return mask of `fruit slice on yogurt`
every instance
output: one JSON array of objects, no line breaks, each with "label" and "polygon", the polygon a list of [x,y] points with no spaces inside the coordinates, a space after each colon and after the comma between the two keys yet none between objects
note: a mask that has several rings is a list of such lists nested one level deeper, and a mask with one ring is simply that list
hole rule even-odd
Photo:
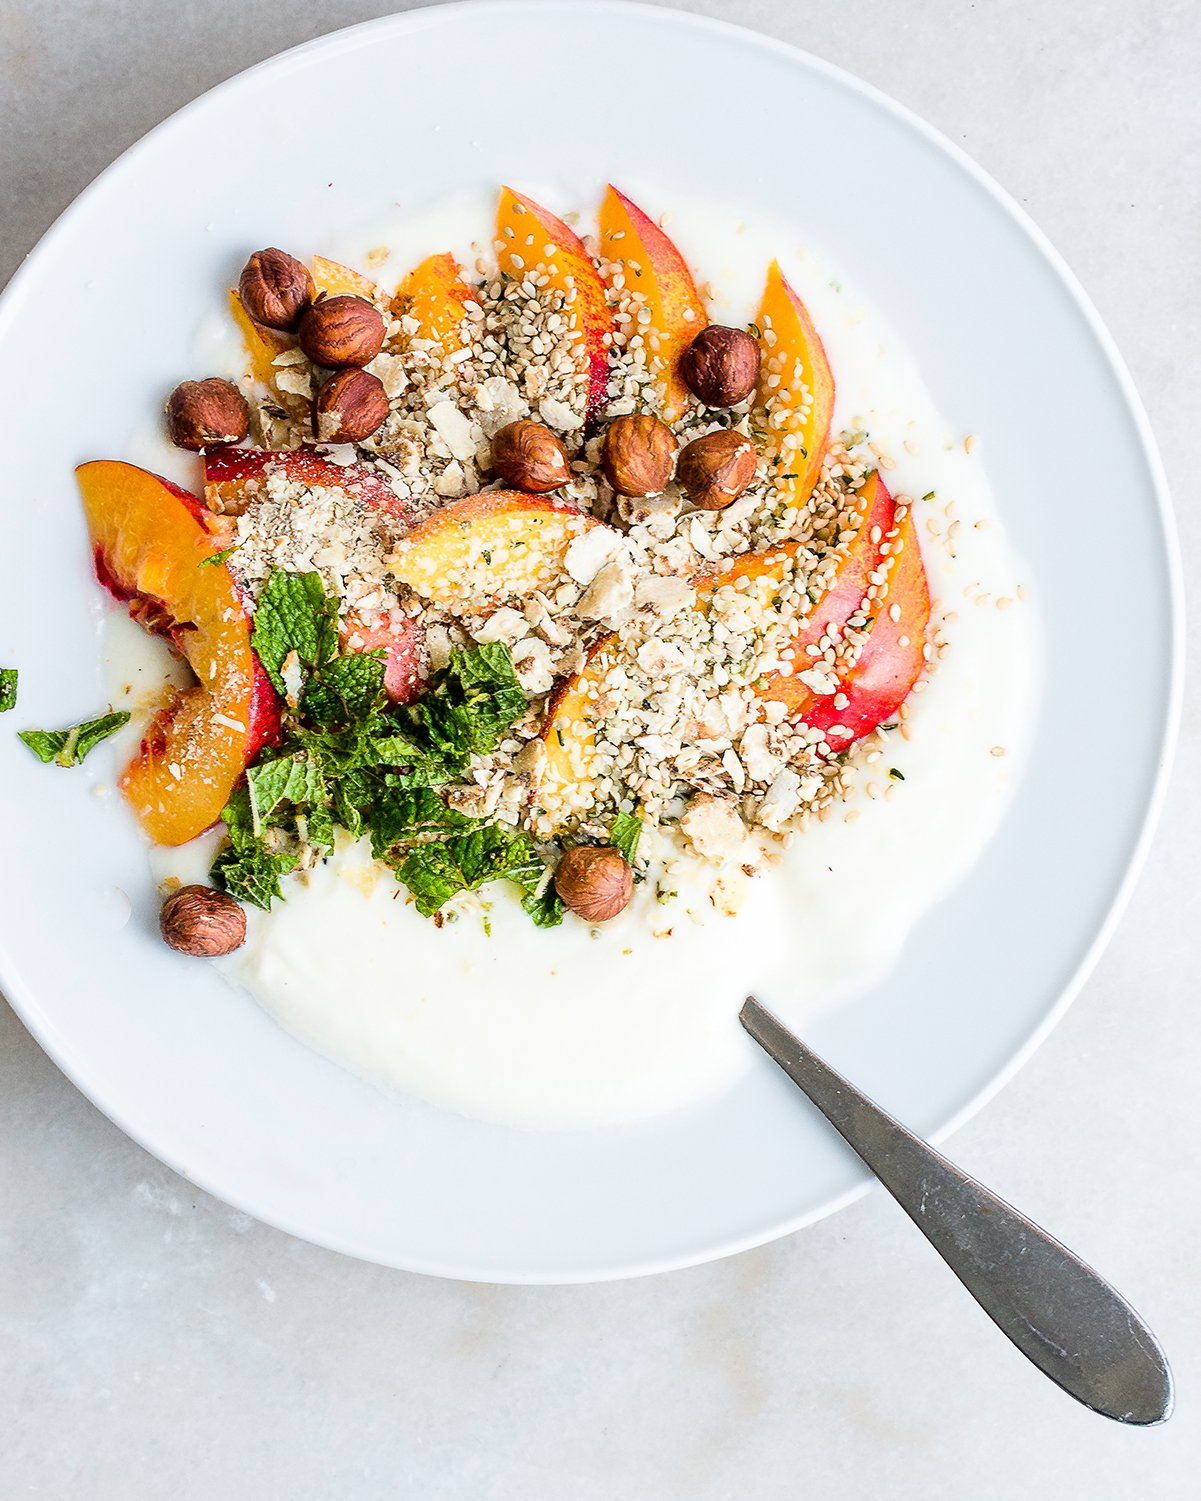
[{"label": "fruit slice on yogurt", "polygon": [[242,335],[248,363],[249,372],[258,383],[268,387],[272,386],[277,370],[272,361],[291,344],[287,336],[258,324],[247,311],[236,289],[231,288],[228,293],[230,312]]},{"label": "fruit slice on yogurt", "polygon": [[175,846],[189,841],[216,822],[243,770],[262,745],[278,740],[280,726],[278,700],[251,648],[251,623],[235,582],[224,564],[200,565],[218,550],[214,521],[195,498],[159,477],[120,461],[96,461],[77,469],[99,580],[141,620],[172,638],[196,675],[196,685],[176,693],[151,723],[140,749],[122,775],[121,786],[147,836],[161,844]]},{"label": "fruit slice on yogurt", "polygon": [[887,558],[879,560],[887,578],[881,594],[872,604],[873,626],[855,664],[839,683],[837,694],[818,697],[800,716],[812,727],[824,730],[832,751],[839,752],[896,715],[921,674],[925,660],[926,633],[931,614],[931,597],[912,510],[908,509],[896,527]]},{"label": "fruit slice on yogurt", "polygon": [[548,278],[548,286],[563,293],[564,304],[574,330],[582,342],[588,373],[587,415],[592,416],[604,402],[608,380],[608,345],[613,327],[603,284],[584,244],[568,226],[532,199],[503,187],[498,208],[496,248],[500,270],[520,280],[526,272],[537,269]]},{"label": "fruit slice on yogurt", "polygon": [[391,312],[395,318],[411,317],[417,325],[416,337],[435,344],[444,358],[466,346],[463,328],[467,305],[475,300],[473,291],[462,278],[457,262],[449,252],[430,255],[411,270],[398,287],[392,302]]},{"label": "fruit slice on yogurt", "polygon": [[353,652],[382,651],[384,666],[384,691],[393,703],[410,703],[423,692],[428,666],[424,632],[417,621],[397,611],[378,611],[362,615],[351,611],[343,620],[341,632],[344,648]]},{"label": "fruit slice on yogurt", "polygon": [[609,184],[600,208],[600,247],[602,262],[621,267],[627,292],[640,293],[651,316],[647,334],[662,407],[660,414],[664,422],[673,423],[687,410],[692,398],[677,368],[681,354],[710,321],[685,260],[663,229],[615,187]]},{"label": "fruit slice on yogurt", "polygon": [[611,669],[619,663],[621,653],[616,634],[610,634],[595,642],[579,671],[559,684],[550,698],[541,737],[542,752],[534,780],[533,793],[535,805],[542,810],[549,827],[557,828],[571,816],[585,812],[600,800],[597,773],[597,757],[594,725],[606,713],[604,681]]},{"label": "fruit slice on yogurt", "polygon": [[323,293],[327,296],[355,295],[377,305],[386,305],[388,299],[377,283],[348,267],[323,256],[315,256],[312,265],[313,280],[319,294]]},{"label": "fruit slice on yogurt", "polygon": [[811,494],[820,476],[834,405],[835,386],[822,342],[801,299],[786,280],[777,261],[773,260],[756,320],[762,351],[760,378],[753,400],[756,424],[766,431],[764,450],[769,473],[775,480],[777,502],[800,509]]},{"label": "fruit slice on yogurt", "polygon": [[575,538],[602,524],[561,499],[518,491],[493,491],[467,497],[436,510],[399,543],[388,564],[395,577],[423,599],[456,613],[485,611],[511,598],[520,600],[555,583],[563,574],[566,551]]},{"label": "fruit slice on yogurt", "polygon": [[213,510],[226,515],[239,515],[259,493],[269,473],[277,473],[286,480],[308,489],[335,488],[365,505],[385,511],[398,522],[407,525],[413,517],[409,506],[377,471],[360,464],[341,465],[309,449],[275,451],[223,446],[206,451],[204,461],[206,499]]},{"label": "fruit slice on yogurt", "polygon": [[[766,674],[759,690],[764,697],[784,703],[792,716],[801,717],[815,695],[799,674],[813,669],[815,657],[812,651],[824,636],[838,637],[864,604],[880,555],[880,548],[893,525],[896,504],[877,472],[871,473],[856,497],[853,517],[844,523],[843,532],[849,534],[823,566],[824,591],[800,624],[786,649],[792,652],[793,673],[774,670]],[[713,609],[715,591],[750,578],[754,587],[716,601],[718,609],[770,609],[769,600],[786,577],[801,550],[800,543],[790,542],[758,552],[741,555],[717,574],[698,584],[698,604]]]}]

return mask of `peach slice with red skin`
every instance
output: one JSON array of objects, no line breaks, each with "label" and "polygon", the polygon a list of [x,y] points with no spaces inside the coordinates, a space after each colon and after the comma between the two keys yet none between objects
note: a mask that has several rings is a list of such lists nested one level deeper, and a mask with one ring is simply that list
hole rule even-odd
[{"label": "peach slice with red skin", "polygon": [[601,523],[569,503],[553,496],[507,490],[479,493],[451,503],[434,512],[399,543],[389,563],[393,575],[422,598],[454,612],[487,610],[510,598],[521,599],[554,583],[562,575],[567,548],[575,538]]},{"label": "peach slice with red skin", "polygon": [[582,339],[588,367],[588,416],[594,415],[606,398],[609,365],[608,344],[613,322],[606,301],[605,288],[587,250],[577,235],[563,222],[538,203],[503,186],[498,210],[496,246],[500,270],[518,279],[537,267],[549,277],[549,285],[563,292],[569,318]]},{"label": "peach slice with red skin", "polygon": [[628,288],[641,293],[651,314],[650,328],[659,344],[653,353],[663,421],[673,422],[683,415],[693,399],[678,370],[680,355],[710,321],[686,262],[669,236],[642,210],[610,183],[600,209],[600,242],[602,261],[621,264]]},{"label": "peach slice with red skin", "polygon": [[384,690],[391,702],[403,704],[414,701],[424,689],[428,665],[424,632],[416,620],[378,612],[363,617],[351,612],[343,622],[341,632],[344,648],[354,652],[383,651]]},{"label": "peach slice with red skin", "polygon": [[76,470],[100,580],[158,630],[170,635],[196,675],[196,685],[177,693],[152,722],[138,753],[122,774],[121,786],[147,836],[164,845],[181,845],[216,823],[246,765],[263,745],[277,741],[280,729],[278,700],[252,649],[250,620],[235,582],[224,564],[200,565],[217,550],[209,515],[194,497],[154,475],[122,462],[96,461]]},{"label": "peach slice with red skin", "polygon": [[620,651],[616,634],[610,633],[593,644],[580,670],[558,684],[549,700],[540,737],[543,753],[533,787],[535,801],[555,827],[574,814],[585,812],[595,801],[595,721],[604,679],[616,662]]},{"label": "peach slice with red skin", "polygon": [[463,325],[467,303],[475,300],[475,294],[462,278],[457,262],[451,253],[439,253],[428,257],[411,270],[398,287],[392,301],[391,312],[394,317],[412,317],[418,325],[420,338],[427,339],[441,346],[444,354],[450,354],[463,346]]},{"label": "peach slice with red skin", "polygon": [[274,451],[228,446],[209,449],[204,456],[206,497],[215,510],[234,514],[245,508],[246,492],[258,486],[269,470],[281,471],[288,480],[309,488],[335,488],[373,508],[384,511],[406,526],[413,519],[410,507],[378,472],[359,464],[341,465],[309,449]]},{"label": "peach slice with red skin", "polygon": [[345,295],[356,296],[380,306],[386,306],[388,299],[378,284],[367,277],[342,264],[319,255],[314,257],[312,265],[313,280],[318,292],[330,297]]},{"label": "peach slice with red skin", "polygon": [[907,510],[897,525],[888,546],[887,579],[881,595],[872,605],[873,623],[858,659],[839,684],[839,693],[849,701],[841,708],[836,707],[836,694],[814,700],[801,716],[810,727],[823,730],[833,751],[839,752],[895,716],[921,674],[925,661],[926,633],[931,614],[931,597],[912,510]]},{"label": "peach slice with red skin", "polygon": [[[837,567],[824,593],[803,620],[789,647],[794,652],[795,673],[786,676],[776,669],[767,675],[759,691],[763,696],[786,704],[791,715],[799,717],[815,696],[797,675],[811,663],[808,647],[817,644],[825,634],[838,635],[863,603],[870,584],[870,575],[878,565],[880,545],[893,526],[895,503],[877,472],[871,473],[856,497],[857,525],[852,536],[843,543]],[[713,590],[746,578],[762,581],[766,591],[773,591],[783,580],[800,545],[792,541],[760,552],[741,555],[718,573],[700,581],[697,600],[702,606],[711,598]]]},{"label": "peach slice with red skin", "polygon": [[277,371],[273,361],[284,350],[291,345],[288,336],[258,324],[247,311],[236,289],[230,288],[229,293],[229,304],[231,313],[242,335],[247,356],[249,372],[259,383],[268,386],[272,385]]},{"label": "peach slice with red skin", "polygon": [[760,334],[762,364],[753,407],[756,421],[766,431],[764,450],[778,499],[799,510],[808,499],[820,477],[833,413],[835,386],[822,342],[801,299],[785,278],[778,263],[773,260],[756,321]]}]

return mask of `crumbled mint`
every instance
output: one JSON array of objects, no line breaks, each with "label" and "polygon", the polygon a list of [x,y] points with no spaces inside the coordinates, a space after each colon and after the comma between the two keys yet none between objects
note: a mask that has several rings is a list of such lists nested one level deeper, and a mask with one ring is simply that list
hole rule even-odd
[{"label": "crumbled mint", "polygon": [[277,691],[284,694],[283,667],[293,651],[311,672],[319,669],[332,660],[338,651],[337,603],[325,594],[320,577],[316,572],[297,574],[276,568],[271,572],[257,600],[253,621],[252,642],[255,652]]},{"label": "crumbled mint", "polygon": [[209,555],[198,562],[197,567],[215,567],[224,564],[238,549],[238,543]]},{"label": "crumbled mint", "polygon": [[17,702],[18,676],[18,670],[14,668],[0,668],[0,712],[6,712],[14,708]]},{"label": "crumbled mint", "polygon": [[429,917],[455,895],[498,879],[510,879],[531,895],[540,888],[546,869],[531,839],[524,833],[496,824],[482,824],[469,832],[413,846],[396,869],[397,878],[410,890],[420,913]]},{"label": "crumbled mint", "polygon": [[19,737],[43,763],[69,767],[79,765],[95,747],[126,724],[131,716],[128,712],[118,710],[61,731],[32,731],[19,732]]},{"label": "crumbled mint", "polygon": [[280,744],[260,752],[224,812],[229,841],[213,865],[213,880],[233,894],[264,908],[281,895],[280,877],[295,866],[306,848],[323,854],[333,847],[337,828],[370,839],[374,856],[387,862],[414,894],[419,911],[430,916],[455,894],[503,877],[515,881],[526,894],[525,907],[542,926],[561,920],[562,912],[538,849],[527,835],[487,821],[471,818],[450,807],[438,790],[463,775],[473,755],[493,751],[508,727],[525,714],[528,704],[504,644],[486,644],[458,650],[413,706],[394,706],[386,699],[383,652],[339,653],[336,602],[325,594],[318,574],[297,575],[274,571],[255,606],[253,645],[266,672],[280,690],[284,664],[294,651],[307,672]]}]

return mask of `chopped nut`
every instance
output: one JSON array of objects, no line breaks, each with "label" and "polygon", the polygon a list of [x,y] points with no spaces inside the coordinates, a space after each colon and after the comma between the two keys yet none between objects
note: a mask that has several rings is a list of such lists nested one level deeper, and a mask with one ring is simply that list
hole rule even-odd
[{"label": "chopped nut", "polygon": [[571,476],[565,447],[559,438],[546,426],[528,419],[513,422],[499,429],[492,438],[492,462],[497,474],[511,486],[531,493],[546,493],[567,483]]},{"label": "chopped nut", "polygon": [[249,427],[249,407],[240,392],[228,381],[214,377],[203,380],[182,382],[171,394],[166,404],[167,434],[175,446],[197,452],[211,445],[239,442],[246,437]]},{"label": "chopped nut", "polygon": [[625,496],[644,497],[660,494],[671,480],[677,442],[669,428],[653,415],[641,414],[617,417],[607,430],[603,454],[604,471],[614,490]]},{"label": "chopped nut", "polygon": [[747,837],[747,829],[733,800],[702,793],[691,800],[680,821],[680,828],[691,847],[705,860],[722,861],[738,854]]},{"label": "chopped nut", "polygon": [[300,318],[299,341],[304,352],[314,363],[331,368],[350,366],[360,367],[369,364],[382,350],[386,329],[384,319],[378,310],[364,298],[345,295],[324,298],[308,307]]}]

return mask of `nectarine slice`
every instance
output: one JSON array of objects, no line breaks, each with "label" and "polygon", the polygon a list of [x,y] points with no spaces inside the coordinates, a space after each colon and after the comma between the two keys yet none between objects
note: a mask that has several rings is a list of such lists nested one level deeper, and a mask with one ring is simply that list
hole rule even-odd
[{"label": "nectarine slice", "polygon": [[[816,645],[824,635],[838,636],[864,602],[883,541],[893,525],[895,503],[876,471],[871,473],[855,498],[854,515],[845,524],[843,530],[852,534],[840,544],[826,589],[802,621],[788,648],[793,651],[794,672],[786,676],[778,670],[767,673],[759,689],[764,697],[786,704],[791,715],[800,716],[815,696],[798,675],[813,663],[808,648]],[[705,607],[715,589],[748,578],[755,581],[765,605],[785,577],[800,546],[794,541],[740,556],[698,585],[698,603]]]},{"label": "nectarine slice", "polygon": [[268,386],[272,384],[277,371],[272,361],[290,344],[286,336],[256,323],[247,311],[236,289],[230,288],[229,293],[229,304],[231,313],[242,335],[247,356],[249,372],[260,383]]},{"label": "nectarine slice", "polygon": [[349,295],[359,297],[375,304],[386,304],[387,298],[377,283],[348,267],[323,256],[314,256],[312,267],[312,276],[318,292],[331,296]]},{"label": "nectarine slice", "polygon": [[421,597],[445,609],[458,612],[484,610],[510,598],[521,599],[556,582],[562,576],[567,548],[576,537],[601,523],[566,502],[553,497],[516,491],[493,491],[470,496],[436,510],[399,543],[389,563],[394,576]]},{"label": "nectarine slice", "polygon": [[784,277],[778,263],[773,260],[757,318],[763,357],[754,403],[755,419],[765,430],[764,450],[777,498],[797,510],[806,502],[820,477],[834,404],[834,383],[824,348],[805,306]]},{"label": "nectarine slice", "polygon": [[677,370],[680,355],[710,321],[687,265],[674,243],[656,223],[614,186],[609,184],[600,208],[600,244],[602,261],[622,265],[627,288],[641,293],[651,314],[652,363],[661,402],[663,420],[670,423],[681,417],[691,403],[690,391]]},{"label": "nectarine slice", "polygon": [[566,309],[573,328],[581,338],[588,369],[588,415],[594,414],[604,402],[608,383],[608,342],[612,326],[603,283],[583,243],[567,225],[534,201],[504,186],[501,192],[497,222],[497,255],[501,271],[520,279],[528,271],[537,270],[549,278],[549,285],[564,293]]},{"label": "nectarine slice", "polygon": [[221,511],[235,514],[245,508],[248,492],[254,493],[270,469],[280,472],[289,480],[307,488],[336,488],[371,507],[386,511],[400,523],[408,524],[412,517],[411,508],[377,471],[360,464],[341,465],[309,449],[272,451],[228,446],[211,448],[204,455],[205,488],[210,504]]},{"label": "nectarine slice", "polygon": [[77,469],[99,577],[132,606],[144,605],[177,643],[198,679],[196,685],[181,692],[155,717],[138,754],[122,774],[121,786],[147,836],[165,845],[184,844],[217,821],[247,763],[262,745],[279,738],[278,702],[251,648],[251,625],[235,582],[224,564],[199,566],[217,549],[196,499],[150,473],[124,463],[98,460]]},{"label": "nectarine slice", "polygon": [[417,620],[376,612],[365,618],[351,612],[343,621],[341,633],[344,646],[352,652],[382,651],[384,666],[384,691],[393,703],[409,703],[419,696],[424,687],[427,664],[424,633]]},{"label": "nectarine slice", "polygon": [[[889,557],[878,560],[888,575],[881,595],[872,604],[873,623],[856,662],[839,684],[839,694],[817,698],[800,716],[813,728],[822,729],[833,751],[839,752],[895,715],[917,681],[925,661],[926,633],[931,613],[929,586],[912,511],[907,509],[889,542]],[[838,708],[841,697],[847,701]]]},{"label": "nectarine slice", "polygon": [[618,659],[619,649],[616,635],[610,634],[594,643],[580,671],[560,683],[551,695],[540,739],[544,753],[533,790],[535,803],[552,826],[558,827],[569,817],[585,812],[598,801],[595,725],[602,712],[603,681]]},{"label": "nectarine slice", "polygon": [[463,327],[466,305],[475,295],[462,278],[455,258],[449,252],[429,256],[410,271],[398,287],[392,303],[393,317],[411,316],[419,326],[419,337],[438,344],[447,355],[464,346]]}]

